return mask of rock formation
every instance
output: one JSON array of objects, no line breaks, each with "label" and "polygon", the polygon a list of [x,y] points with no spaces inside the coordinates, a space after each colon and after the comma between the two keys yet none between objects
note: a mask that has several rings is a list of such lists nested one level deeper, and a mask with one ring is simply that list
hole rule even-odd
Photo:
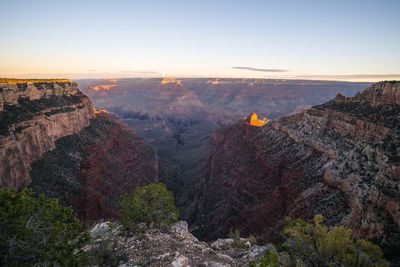
[{"label": "rock formation", "polygon": [[274,121],[263,127],[252,127],[242,122],[215,133],[212,140],[217,148],[209,163],[209,173],[205,182],[204,193],[195,229],[197,234],[208,239],[214,239],[225,234],[232,228],[238,228],[244,233],[254,233],[263,241],[279,241],[279,232],[286,216],[310,219],[316,214],[324,215],[329,225],[342,224],[352,228],[357,237],[371,239],[381,245],[387,256],[393,260],[400,255],[400,101],[400,82],[382,82],[373,85],[354,97],[346,97],[339,95],[333,100],[300,113]]},{"label": "rock formation", "polygon": [[1,114],[0,153],[0,187],[14,187],[19,188],[30,185],[34,191],[58,198],[64,204],[72,206],[76,215],[86,222],[117,216],[116,202],[119,196],[149,182],[158,181],[159,174],[157,154],[148,146],[119,119],[103,110],[96,110],[96,115],[88,98],[79,91],[76,84],[71,82],[45,81],[34,83],[24,82],[0,84],[2,110]]}]

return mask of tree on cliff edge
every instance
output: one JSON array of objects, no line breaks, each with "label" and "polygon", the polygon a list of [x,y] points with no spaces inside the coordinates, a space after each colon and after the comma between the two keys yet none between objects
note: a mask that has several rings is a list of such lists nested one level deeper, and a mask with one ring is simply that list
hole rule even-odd
[{"label": "tree on cliff edge", "polygon": [[90,238],[83,227],[76,218],[72,216],[72,210],[59,205],[58,200],[46,198],[44,195],[35,196],[31,190],[25,189],[19,192],[13,189],[0,189],[0,266],[84,266],[87,258],[83,248]]},{"label": "tree on cliff edge", "polygon": [[179,219],[179,213],[175,205],[173,194],[161,183],[153,183],[136,189],[131,195],[124,195],[120,198],[119,205],[121,212],[121,222],[125,227],[126,229],[135,231],[138,230],[138,226],[143,225],[147,228],[163,228],[175,222]]}]

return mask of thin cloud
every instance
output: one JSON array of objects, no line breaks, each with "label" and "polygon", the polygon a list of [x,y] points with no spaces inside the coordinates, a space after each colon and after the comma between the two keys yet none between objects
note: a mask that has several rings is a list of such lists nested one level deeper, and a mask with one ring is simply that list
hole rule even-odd
[{"label": "thin cloud", "polygon": [[234,68],[232,69],[246,70],[260,72],[286,72],[290,70],[282,69],[269,69],[259,68],[251,67],[239,66],[235,66],[231,68]]},{"label": "thin cloud", "polygon": [[296,77],[300,77],[303,78],[332,79],[398,79],[400,78],[400,74],[341,74],[337,75],[333,74],[331,75],[327,74],[329,75],[300,75]]}]

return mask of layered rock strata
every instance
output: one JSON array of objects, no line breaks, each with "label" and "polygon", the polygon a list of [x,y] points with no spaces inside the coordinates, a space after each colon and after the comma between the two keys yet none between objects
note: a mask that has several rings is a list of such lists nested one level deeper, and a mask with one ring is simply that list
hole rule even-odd
[{"label": "layered rock strata", "polygon": [[400,244],[400,103],[400,82],[382,82],[373,85],[352,98],[339,95],[333,100],[295,115],[271,122],[265,127],[252,127],[244,123],[237,124],[214,134],[216,150],[209,163],[209,174],[206,179],[202,201],[197,219],[197,234],[209,240],[225,234],[232,228],[239,228],[245,233],[252,233],[258,235],[262,241],[279,241],[279,232],[286,216],[310,219],[316,214],[323,214],[329,225],[343,224],[353,229],[355,236],[375,240],[383,247],[388,257],[398,257]]},{"label": "layered rock strata", "polygon": [[29,172],[31,163],[41,158],[47,152],[55,148],[55,141],[61,137],[77,133],[90,124],[90,119],[94,118],[93,108],[89,99],[78,90],[76,83],[70,82],[48,82],[34,83],[29,82],[25,83],[4,83],[0,84],[0,161],[0,187],[14,187],[18,188],[30,184]]}]

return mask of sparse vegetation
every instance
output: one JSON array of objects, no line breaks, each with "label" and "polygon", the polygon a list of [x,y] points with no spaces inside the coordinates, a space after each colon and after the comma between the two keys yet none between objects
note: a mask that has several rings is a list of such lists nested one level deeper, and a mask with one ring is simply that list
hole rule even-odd
[{"label": "sparse vegetation", "polygon": [[229,234],[229,238],[233,239],[232,247],[234,248],[241,249],[245,249],[246,247],[246,241],[241,240],[241,236],[240,231],[241,230],[237,229],[232,230],[232,228]]},{"label": "sparse vegetation", "polygon": [[173,194],[166,188],[164,184],[158,183],[153,183],[136,189],[132,194],[122,196],[119,201],[119,206],[121,213],[121,222],[127,230],[135,231],[151,228],[164,228],[175,222],[179,219],[179,213],[175,205]]},{"label": "sparse vegetation", "polygon": [[33,194],[31,190],[25,189],[19,192],[13,189],[0,189],[0,266],[84,266],[87,262],[87,258],[83,248],[89,242],[89,237],[83,226],[76,218],[72,216],[72,209],[61,207],[57,199],[50,199],[42,195],[37,196]]},{"label": "sparse vegetation", "polygon": [[268,250],[258,262],[252,262],[250,263],[250,267],[278,267],[279,265],[278,256],[276,252],[272,250]]},{"label": "sparse vegetation", "polygon": [[118,234],[119,236],[118,230],[112,222],[108,224],[109,228],[108,231],[101,234],[100,238],[94,239],[89,247],[88,253],[89,255],[91,264],[94,264],[98,266],[118,266],[121,262],[125,262],[128,260],[127,255],[123,253],[123,251],[118,250]]},{"label": "sparse vegetation", "polygon": [[260,261],[252,264],[256,267],[273,266],[278,266],[279,259],[288,258],[287,266],[343,266],[347,267],[376,266],[390,266],[383,258],[383,254],[379,246],[365,240],[357,240],[353,238],[351,229],[340,226],[329,228],[321,223],[325,220],[320,214],[314,217],[314,224],[310,224],[300,219],[293,219],[287,220],[286,225],[282,233],[285,240],[278,254],[273,255],[273,252],[268,251]]}]

